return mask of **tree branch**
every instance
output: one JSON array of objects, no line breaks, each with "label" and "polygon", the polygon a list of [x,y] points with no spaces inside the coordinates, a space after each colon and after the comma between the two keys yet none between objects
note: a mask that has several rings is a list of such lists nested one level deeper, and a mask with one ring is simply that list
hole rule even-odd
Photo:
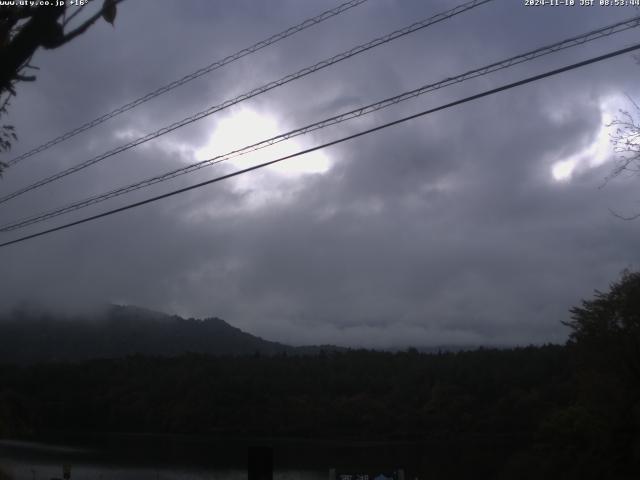
[{"label": "tree branch", "polygon": [[609,212],[614,216],[617,218],[627,221],[632,221],[637,219],[640,218],[640,213],[630,216],[624,216],[620,214],[617,213],[610,208],[608,208]]},{"label": "tree branch", "polygon": [[65,26],[72,21],[74,17],[76,17],[88,4],[85,3],[85,4],[77,8],[75,12],[66,19],[63,23],[63,27],[67,27]]},{"label": "tree branch", "polygon": [[[73,30],[65,34],[61,37],[59,42],[56,43],[51,46],[44,48],[55,48],[65,44],[74,38],[82,34],[102,16],[106,2],[104,3],[102,8],[79,26]],[[120,3],[125,0],[113,0],[116,5]]]},{"label": "tree branch", "polygon": [[15,77],[16,80],[23,81],[31,82],[36,80],[36,76],[34,75],[28,75],[16,74]]}]

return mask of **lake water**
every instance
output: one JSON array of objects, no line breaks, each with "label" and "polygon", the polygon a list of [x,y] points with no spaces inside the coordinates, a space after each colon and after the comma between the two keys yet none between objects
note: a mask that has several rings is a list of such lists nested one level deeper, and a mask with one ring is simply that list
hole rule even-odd
[{"label": "lake water", "polygon": [[67,434],[63,436],[52,436],[39,443],[0,439],[0,466],[16,480],[48,480],[63,477],[62,465],[72,465],[71,480],[205,480],[238,480],[247,478],[246,465],[248,446],[268,446],[273,448],[274,464],[274,479],[279,480],[328,480],[330,467],[347,472],[389,472],[400,467],[405,470],[407,480],[427,478],[431,480],[467,478],[472,474],[474,479],[492,478],[505,458],[501,453],[503,446],[481,440],[471,445],[407,442],[347,442],[298,440],[216,439],[186,436],[130,435],[107,435],[93,436]]},{"label": "lake water", "polygon": [[238,480],[247,478],[246,465],[248,446],[272,446],[274,454],[274,478],[278,480],[328,480],[329,468],[336,467],[351,471],[361,469],[388,471],[401,466],[396,464],[398,453],[404,451],[403,444],[369,443],[343,443],[285,440],[268,441],[262,440],[227,440],[192,437],[141,435],[115,435],[95,437],[67,435],[63,438],[51,439],[41,442],[28,442],[12,440],[0,440],[0,466],[16,480],[47,480],[63,477],[62,465],[71,465],[71,480],[108,480],[113,479],[134,480]]}]

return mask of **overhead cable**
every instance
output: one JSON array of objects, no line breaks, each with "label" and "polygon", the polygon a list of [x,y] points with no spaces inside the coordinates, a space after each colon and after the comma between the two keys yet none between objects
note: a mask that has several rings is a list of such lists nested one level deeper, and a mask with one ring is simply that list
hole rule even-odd
[{"label": "overhead cable", "polygon": [[411,90],[395,96],[343,113],[235,150],[158,175],[50,210],[13,221],[0,226],[0,232],[8,232],[50,219],[69,212],[74,211],[183,175],[259,150],[295,137],[387,108],[393,105],[442,88],[517,65],[549,54],[640,26],[640,15],[632,18],[548,45],[474,70]]},{"label": "overhead cable", "polygon": [[6,162],[9,167],[23,160],[48,149],[85,131],[103,123],[115,117],[189,82],[271,45],[344,12],[369,0],[350,0],[334,8],[319,14],[281,32],[226,57],[187,75],[186,75],[111,111],[38,146]]},{"label": "overhead cable", "polygon": [[251,98],[345,60],[371,49],[440,22],[494,0],[474,0],[433,16],[356,47],[281,78],[266,84],[225,102],[208,108],[191,116],[118,147],[19,189],[9,194],[0,197],[0,203],[4,203],[14,198],[93,165],[103,160],[173,131]]},{"label": "overhead cable", "polygon": [[348,141],[439,111],[469,102],[520,86],[538,81],[542,79],[592,64],[640,49],[640,43],[631,46],[621,49],[583,61],[560,68],[536,75],[477,94],[434,108],[411,115],[329,142],[269,161],[265,162],[228,174],[140,201],[55,227],[41,231],[2,243],[0,243],[0,248],[25,241],[95,220],[174,196],[234,177],[312,152]]}]

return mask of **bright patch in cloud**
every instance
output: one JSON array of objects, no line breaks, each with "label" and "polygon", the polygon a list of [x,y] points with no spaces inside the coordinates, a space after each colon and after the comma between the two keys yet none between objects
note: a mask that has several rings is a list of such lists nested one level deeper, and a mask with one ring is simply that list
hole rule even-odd
[{"label": "bright patch in cloud", "polygon": [[[218,122],[209,143],[204,147],[196,151],[196,157],[198,161],[229,153],[234,150],[268,139],[286,131],[274,118],[247,108],[243,108],[235,111],[230,115]],[[317,151],[308,154],[278,163],[268,168],[272,172],[287,176],[294,176],[313,173],[323,173],[329,170],[331,163],[329,158],[323,151]],[[293,139],[250,153],[224,161],[240,169],[291,154],[309,147],[311,145],[304,145],[300,139]]]},{"label": "bright patch in cloud", "polygon": [[575,160],[567,160],[554,163],[552,168],[552,172],[553,178],[557,181],[564,181],[570,179],[576,164]]},{"label": "bright patch in cloud", "polygon": [[625,100],[621,97],[607,97],[600,105],[601,115],[601,124],[597,134],[589,146],[564,159],[556,161],[551,168],[552,178],[557,181],[566,181],[570,180],[574,172],[579,169],[590,168],[594,168],[604,163],[612,157],[613,151],[610,141],[610,136],[612,128],[609,126],[613,119],[617,116],[620,109],[625,107]]}]

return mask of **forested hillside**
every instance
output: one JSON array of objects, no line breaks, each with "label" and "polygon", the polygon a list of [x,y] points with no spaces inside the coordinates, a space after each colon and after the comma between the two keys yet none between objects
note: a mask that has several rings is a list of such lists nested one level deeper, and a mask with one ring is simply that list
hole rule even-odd
[{"label": "forested hillside", "polygon": [[30,308],[15,309],[0,316],[0,362],[29,363],[51,361],[73,361],[97,358],[117,358],[134,354],[173,356],[189,352],[219,355],[239,355],[256,353],[269,354],[296,350],[291,347],[274,342],[267,341],[239,330],[218,318],[197,319],[172,316],[135,307],[112,305],[84,313],[65,314]]},{"label": "forested hillside", "polygon": [[[412,440],[448,446],[445,454],[472,461],[481,451],[485,468],[510,469],[543,475],[561,468],[571,478],[606,478],[592,475],[613,469],[621,479],[637,459],[637,430],[630,410],[620,407],[634,400],[609,391],[593,396],[593,380],[576,374],[573,351],[570,347],[547,346],[518,349],[432,354],[355,351],[307,356],[278,355],[274,356],[216,357],[192,354],[174,358],[130,357],[125,359],[37,365],[18,368],[6,365],[0,368],[0,428],[4,435],[36,438],[51,431],[184,433],[220,436],[242,436],[377,440]],[[498,459],[486,451],[493,449],[507,457]]]},{"label": "forested hillside", "polygon": [[640,314],[640,274],[627,272],[607,293],[596,292],[594,298],[571,310],[570,338],[565,346],[554,345],[425,354],[413,349],[395,353],[358,350],[321,352],[311,356],[288,350],[266,356],[256,351],[248,355],[216,356],[193,353],[165,357],[142,355],[74,362],[51,362],[27,365],[0,364],[0,436],[38,439],[52,432],[133,432],[195,434],[225,438],[246,437],[382,440],[405,440],[425,442],[450,463],[484,471],[482,478],[609,478],[613,479],[636,478],[640,470]]}]

